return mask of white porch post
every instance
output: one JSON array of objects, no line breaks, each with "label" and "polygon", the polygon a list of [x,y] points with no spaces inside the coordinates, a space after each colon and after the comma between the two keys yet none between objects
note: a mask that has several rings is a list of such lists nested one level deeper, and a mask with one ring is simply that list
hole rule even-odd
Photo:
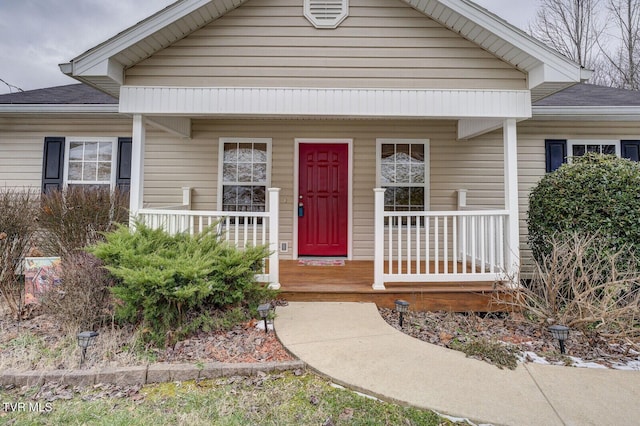
[{"label": "white porch post", "polygon": [[372,286],[373,290],[385,290],[384,281],[384,198],[385,188],[375,188],[374,191],[374,245],[374,282]]},{"label": "white porch post", "polygon": [[144,170],[144,162],[145,140],[146,139],[144,117],[140,114],[135,114],[133,118],[132,143],[131,173],[130,190],[130,221],[132,222],[138,216],[138,212],[143,206]]},{"label": "white porch post", "polygon": [[279,280],[279,196],[280,188],[268,188],[269,200],[269,248],[272,253],[269,258],[269,279],[270,281],[269,288],[278,290],[281,286]]},{"label": "white porch post", "polygon": [[505,119],[503,125],[504,151],[504,174],[505,196],[505,209],[509,211],[508,222],[506,232],[506,262],[505,267],[508,274],[515,277],[518,272],[520,264],[519,247],[519,214],[518,191],[517,150],[517,129],[515,119]]}]

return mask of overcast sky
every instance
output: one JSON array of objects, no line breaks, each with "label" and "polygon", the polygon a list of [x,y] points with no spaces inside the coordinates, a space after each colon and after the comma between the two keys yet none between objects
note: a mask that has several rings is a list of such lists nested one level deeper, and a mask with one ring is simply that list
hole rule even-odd
[{"label": "overcast sky", "polygon": [[[68,61],[148,16],[174,2],[173,0],[0,0],[0,78],[10,84],[26,90],[76,83],[77,82],[61,73],[57,65]],[[478,4],[488,9],[516,26],[526,29],[537,8],[538,0],[475,0]],[[0,94],[16,91],[0,81]]]}]

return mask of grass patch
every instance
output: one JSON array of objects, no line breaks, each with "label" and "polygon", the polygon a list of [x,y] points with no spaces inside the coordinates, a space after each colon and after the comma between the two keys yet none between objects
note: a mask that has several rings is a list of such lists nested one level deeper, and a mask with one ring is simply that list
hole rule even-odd
[{"label": "grass patch", "polygon": [[505,367],[513,370],[517,368],[518,354],[519,352],[517,348],[495,341],[490,341],[486,339],[473,339],[468,341],[454,340],[451,341],[450,346],[453,349],[464,352],[467,356],[486,361],[496,366],[501,369]]},{"label": "grass patch", "polygon": [[[185,425],[242,425],[249,424],[272,425],[316,424],[383,425],[397,424],[408,425],[452,425],[456,424],[429,411],[410,408],[366,398],[350,391],[333,387],[327,381],[312,374],[295,375],[290,372],[259,377],[234,377],[196,382],[170,383],[146,386],[134,393],[120,392],[125,397],[115,397],[113,391],[106,397],[95,387],[75,392],[71,399],[57,399],[50,403],[51,412],[13,412],[9,410],[0,411],[0,423],[28,425],[86,424],[99,425],[137,425],[160,424]],[[40,407],[45,407],[46,400],[36,401],[37,393],[33,391],[6,391],[0,391],[1,400],[11,403],[30,403],[40,402]]]}]

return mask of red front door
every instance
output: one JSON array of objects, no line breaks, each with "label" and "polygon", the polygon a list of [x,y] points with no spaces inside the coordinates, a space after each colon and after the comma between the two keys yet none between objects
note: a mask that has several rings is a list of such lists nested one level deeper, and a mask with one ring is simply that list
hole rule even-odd
[{"label": "red front door", "polygon": [[298,255],[303,256],[347,256],[348,236],[348,144],[324,144],[300,143],[299,148],[298,241]]}]

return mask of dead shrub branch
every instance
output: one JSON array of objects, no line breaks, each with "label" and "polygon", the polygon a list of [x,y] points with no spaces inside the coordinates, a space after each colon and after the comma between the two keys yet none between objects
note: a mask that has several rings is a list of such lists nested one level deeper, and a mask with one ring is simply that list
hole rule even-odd
[{"label": "dead shrub branch", "polygon": [[633,252],[624,248],[612,253],[603,250],[597,235],[585,236],[577,233],[565,238],[555,236],[548,241],[552,248],[549,254],[543,257],[541,262],[536,262],[533,278],[514,286],[506,286],[501,293],[510,297],[499,296],[499,303],[506,304],[521,310],[529,317],[543,324],[563,324],[581,331],[586,335],[598,335],[616,340],[630,340],[637,344],[640,337],[640,274],[637,268],[638,263]]}]

